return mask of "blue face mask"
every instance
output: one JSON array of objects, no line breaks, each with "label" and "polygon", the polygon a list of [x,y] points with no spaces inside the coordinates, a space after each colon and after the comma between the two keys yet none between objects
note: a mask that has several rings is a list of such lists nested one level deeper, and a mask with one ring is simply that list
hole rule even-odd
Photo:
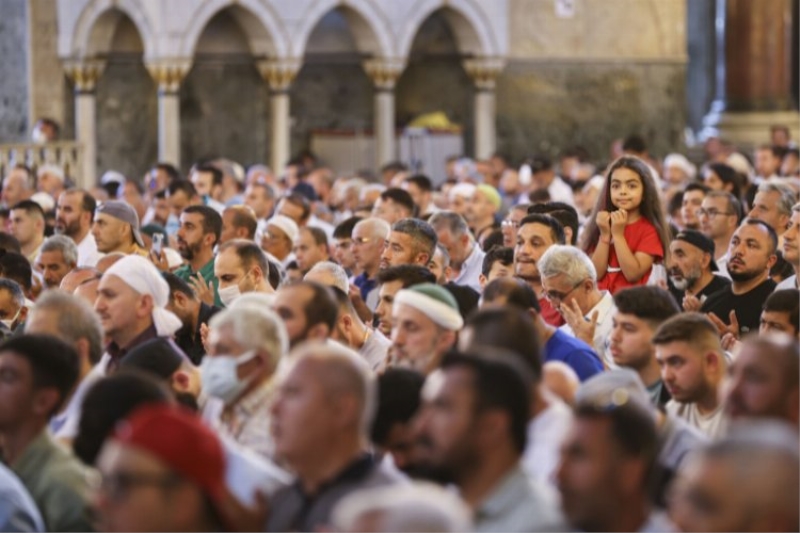
[{"label": "blue face mask", "polygon": [[222,355],[214,356],[205,356],[201,363],[200,368],[202,384],[201,389],[206,395],[221,399],[225,404],[229,404],[242,394],[250,382],[251,378],[239,379],[237,372],[238,366],[253,359],[258,354],[254,349],[237,356]]}]

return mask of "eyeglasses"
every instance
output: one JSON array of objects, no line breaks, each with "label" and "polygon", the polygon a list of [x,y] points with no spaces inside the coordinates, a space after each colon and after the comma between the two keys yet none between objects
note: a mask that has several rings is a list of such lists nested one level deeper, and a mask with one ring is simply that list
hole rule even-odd
[{"label": "eyeglasses", "polygon": [[584,283],[585,279],[579,282],[573,286],[570,290],[565,293],[562,293],[558,291],[545,291],[544,295],[546,299],[552,302],[557,301],[561,302],[568,296],[576,289]]},{"label": "eyeglasses", "polygon": [[134,488],[148,486],[154,486],[162,488],[171,488],[179,484],[182,481],[174,475],[144,474],[138,474],[131,472],[118,472],[102,476],[100,480],[98,490],[104,494],[109,500],[119,502],[125,499]]},{"label": "eyeglasses", "polygon": [[707,216],[711,218],[721,215],[730,216],[735,213],[729,212],[719,211],[715,209],[709,209],[699,208],[696,212],[698,216]]}]

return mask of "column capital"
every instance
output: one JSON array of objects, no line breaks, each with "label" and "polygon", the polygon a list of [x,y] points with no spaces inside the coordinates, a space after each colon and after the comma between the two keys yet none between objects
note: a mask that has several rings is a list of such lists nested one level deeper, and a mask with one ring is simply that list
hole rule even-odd
[{"label": "column capital", "polygon": [[105,66],[105,61],[96,59],[68,59],[64,61],[64,70],[69,79],[73,82],[76,93],[93,93],[96,87],[96,83],[103,71]]},{"label": "column capital", "polygon": [[267,59],[257,61],[256,65],[262,77],[268,84],[271,90],[275,92],[287,92],[301,67],[301,59],[297,58],[281,58],[279,59]]},{"label": "column capital", "polygon": [[490,91],[494,90],[496,79],[502,71],[505,66],[505,59],[498,57],[477,57],[463,60],[463,65],[467,73],[472,79],[476,87],[480,90]]},{"label": "column capital", "polygon": [[160,93],[169,94],[177,93],[180,87],[182,81],[191,68],[191,59],[177,59],[163,59],[146,61],[145,65],[151,76],[158,85],[158,89]]},{"label": "column capital", "polygon": [[389,91],[394,89],[395,83],[402,73],[405,67],[405,60],[401,58],[374,58],[364,61],[363,66],[367,74],[372,80],[377,89]]}]

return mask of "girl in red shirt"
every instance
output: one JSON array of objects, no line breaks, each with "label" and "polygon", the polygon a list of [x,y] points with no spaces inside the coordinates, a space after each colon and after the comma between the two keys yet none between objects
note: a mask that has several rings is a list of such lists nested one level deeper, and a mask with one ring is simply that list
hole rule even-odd
[{"label": "girl in red shirt", "polygon": [[669,231],[664,212],[654,179],[647,164],[637,157],[623,156],[616,160],[608,170],[603,190],[584,230],[583,248],[591,257],[597,271],[598,287],[602,290],[608,290],[613,294],[626,287],[646,284],[654,264],[662,262],[669,245]]}]

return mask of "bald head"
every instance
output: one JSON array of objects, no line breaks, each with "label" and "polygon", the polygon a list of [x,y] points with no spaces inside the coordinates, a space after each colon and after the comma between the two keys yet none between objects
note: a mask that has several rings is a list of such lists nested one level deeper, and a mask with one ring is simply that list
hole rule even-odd
[{"label": "bald head", "polygon": [[68,273],[62,280],[59,288],[64,291],[70,293],[74,293],[76,288],[89,279],[98,278],[101,274],[97,269],[90,267],[77,267]]},{"label": "bald head", "polygon": [[362,231],[366,231],[368,235],[374,238],[386,239],[390,232],[391,228],[388,222],[382,219],[376,218],[368,218],[359,222],[355,225],[354,230],[359,229]]},{"label": "bald head", "polygon": [[98,261],[96,267],[97,271],[103,274],[114,264],[118,261],[126,256],[126,254],[119,252],[115,252],[107,254]]}]

